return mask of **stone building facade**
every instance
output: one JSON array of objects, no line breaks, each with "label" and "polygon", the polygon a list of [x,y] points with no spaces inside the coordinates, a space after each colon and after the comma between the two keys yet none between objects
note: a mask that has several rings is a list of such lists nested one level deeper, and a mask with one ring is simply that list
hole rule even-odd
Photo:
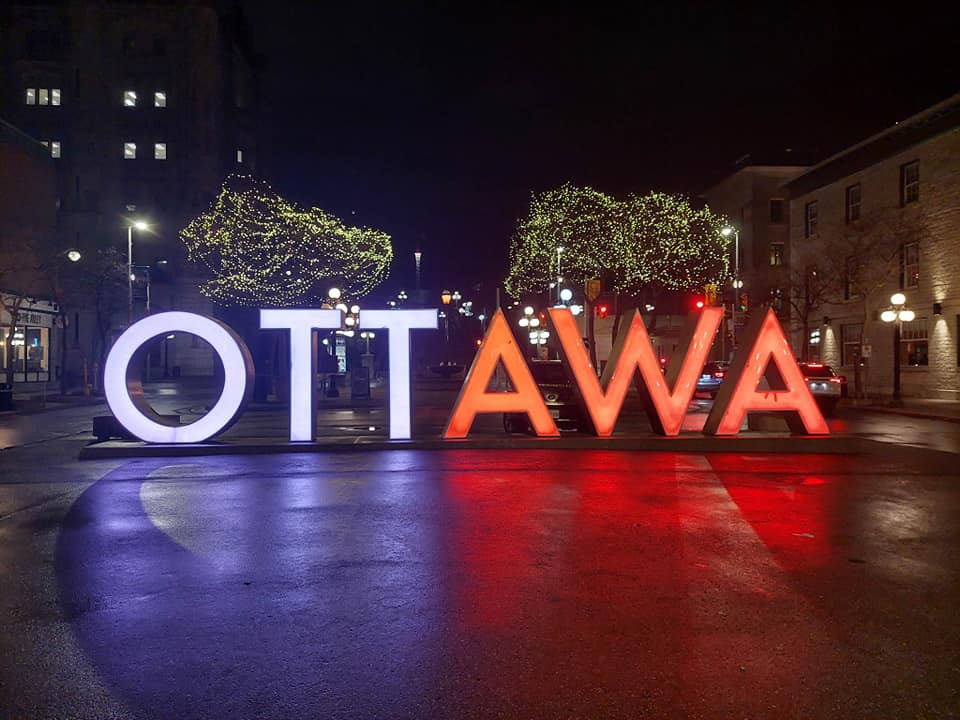
[{"label": "stone building facade", "polygon": [[[748,313],[754,308],[773,307],[785,328],[791,317],[788,291],[790,280],[790,200],[783,184],[806,169],[805,165],[791,163],[777,164],[754,164],[748,157],[743,160],[735,171],[704,192],[702,196],[712,210],[727,216],[738,233],[740,279],[743,285],[739,289],[726,288],[721,296],[730,316],[732,303],[747,310],[738,314],[738,326],[742,327]],[[728,340],[732,340],[732,333],[728,333]]]},{"label": "stone building facade", "polygon": [[[112,247],[127,258],[127,229],[135,219],[148,222],[149,231],[133,231],[133,258],[135,282],[134,318],[146,312],[146,284],[150,283],[151,311],[178,309],[211,312],[211,306],[198,295],[196,274],[187,262],[178,235],[181,228],[209,205],[228,172],[257,170],[258,107],[257,60],[236,3],[194,0],[139,2],[65,0],[60,2],[4,3],[0,9],[0,103],[8,120],[31,136],[46,143],[55,167],[59,202],[57,229],[60,247],[80,249],[84,259],[77,263],[77,272],[84,272],[99,250]],[[75,333],[69,333],[67,371],[76,383],[82,363],[96,363],[103,351],[94,328],[98,321],[82,303],[68,309]],[[187,373],[210,371],[213,355],[204,346],[178,336],[155,346],[152,368]],[[113,321],[112,336],[127,324],[127,302]]]},{"label": "stone building facade", "polygon": [[[960,119],[960,93],[816,165],[784,185],[791,197],[791,258],[795,266],[806,268],[810,277],[829,275],[831,280],[819,306],[815,325],[808,329],[810,337],[793,337],[798,347],[808,345],[811,353],[858,383],[868,395],[881,396],[892,393],[894,352],[900,354],[902,393],[907,396],[960,400]],[[903,323],[899,347],[894,349],[894,326],[879,319],[895,292],[902,292],[916,320]]]}]

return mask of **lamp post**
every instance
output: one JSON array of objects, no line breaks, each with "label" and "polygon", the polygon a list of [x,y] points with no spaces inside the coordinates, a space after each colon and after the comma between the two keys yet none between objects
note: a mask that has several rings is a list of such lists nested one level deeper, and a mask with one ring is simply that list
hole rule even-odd
[{"label": "lamp post", "polygon": [[732,334],[732,345],[735,350],[737,346],[736,338],[737,326],[736,322],[738,294],[743,285],[742,281],[739,274],[739,231],[736,227],[728,225],[722,228],[720,232],[723,237],[729,238],[732,233],[735,241],[734,264],[734,277],[732,283],[734,290],[734,295],[731,310],[731,318],[733,325]]},{"label": "lamp post", "polygon": [[558,245],[556,249],[557,255],[557,275],[556,284],[558,295],[558,305],[562,302],[560,298],[562,280],[561,265],[561,255],[564,251],[564,247]]},{"label": "lamp post", "polygon": [[141,231],[149,230],[149,225],[145,222],[141,220],[133,220],[128,223],[127,264],[128,288],[128,325],[132,325],[133,321],[133,241],[132,233],[134,228]]},{"label": "lamp post", "polygon": [[887,323],[894,323],[893,344],[894,373],[893,382],[893,395],[890,405],[894,407],[902,407],[900,374],[901,364],[900,351],[902,322],[909,322],[915,319],[915,312],[906,308],[906,298],[904,294],[899,292],[892,295],[890,299],[890,307],[881,313],[881,320]]}]

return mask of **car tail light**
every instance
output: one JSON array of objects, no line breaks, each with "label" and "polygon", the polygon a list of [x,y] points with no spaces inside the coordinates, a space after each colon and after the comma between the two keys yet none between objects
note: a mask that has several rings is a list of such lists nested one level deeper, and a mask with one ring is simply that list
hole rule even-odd
[{"label": "car tail light", "polygon": [[845,381],[845,377],[839,376],[835,376],[837,377],[831,377],[829,378],[829,382],[837,384],[843,384]]},{"label": "car tail light", "polygon": [[713,376],[716,378],[721,379],[725,376],[725,372],[721,371],[713,372]]}]

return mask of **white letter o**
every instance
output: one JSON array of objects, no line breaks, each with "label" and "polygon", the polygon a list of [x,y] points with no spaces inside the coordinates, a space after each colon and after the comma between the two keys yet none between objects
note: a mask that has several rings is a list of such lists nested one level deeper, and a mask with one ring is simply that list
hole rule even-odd
[{"label": "white letter o", "polygon": [[[252,358],[244,342],[231,328],[215,319],[188,312],[166,312],[149,316],[133,324],[116,340],[106,360],[104,376],[104,390],[107,402],[115,418],[134,436],[151,443],[195,443],[204,441],[226,429],[237,420],[252,393],[254,370]],[[224,369],[224,387],[216,403],[203,417],[187,425],[172,424],[154,411],[144,397],[141,380],[140,361],[144,344],[152,338],[174,332],[190,333],[200,337],[211,345],[220,358]]]}]

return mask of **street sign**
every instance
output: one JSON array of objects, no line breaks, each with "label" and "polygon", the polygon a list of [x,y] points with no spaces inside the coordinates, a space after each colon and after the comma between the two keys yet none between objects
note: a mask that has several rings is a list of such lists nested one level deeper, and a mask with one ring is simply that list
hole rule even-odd
[{"label": "street sign", "polygon": [[599,297],[602,288],[600,279],[588,279],[585,284],[585,291],[586,297],[589,302],[593,302]]}]

